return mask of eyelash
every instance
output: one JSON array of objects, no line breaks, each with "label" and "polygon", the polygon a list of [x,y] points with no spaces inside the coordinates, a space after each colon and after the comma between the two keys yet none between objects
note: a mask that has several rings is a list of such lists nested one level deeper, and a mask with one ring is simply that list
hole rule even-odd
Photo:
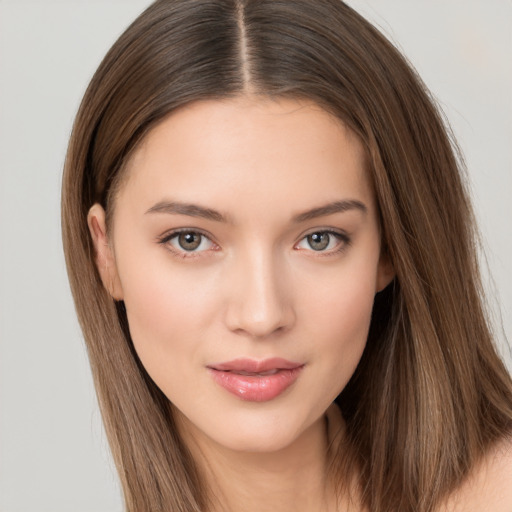
[{"label": "eyelash", "polygon": [[333,249],[327,251],[323,250],[315,251],[313,248],[309,249],[303,249],[313,253],[317,257],[327,257],[339,254],[343,252],[350,246],[352,241],[350,236],[346,232],[338,231],[330,229],[317,229],[304,235],[297,244],[293,247],[296,248],[298,244],[302,242],[311,236],[319,234],[325,235],[326,233],[330,237],[335,237],[338,241],[338,246]]},{"label": "eyelash", "polygon": [[[158,243],[164,246],[171,252],[176,256],[182,258],[192,258],[200,256],[203,251],[187,251],[184,249],[180,250],[173,247],[169,242],[181,234],[193,234],[198,235],[203,238],[208,240],[216,247],[218,247],[216,243],[215,243],[210,235],[197,229],[190,229],[185,228],[181,229],[177,229],[165,234],[158,239]],[[202,243],[202,239],[200,243]]]},{"label": "eyelash", "polygon": [[[314,254],[318,257],[326,257],[338,254],[344,252],[351,244],[351,238],[347,233],[330,229],[317,229],[302,236],[298,243],[294,245],[294,249],[299,250],[305,250]],[[184,249],[175,249],[169,242],[177,237],[181,234],[192,234],[197,235],[210,241],[213,246],[218,248],[217,244],[212,240],[211,236],[205,233],[200,230],[183,228],[165,234],[158,239],[158,243],[164,246],[176,256],[182,258],[190,258],[199,257],[203,251],[188,251]],[[309,237],[316,234],[326,234],[339,240],[339,246],[328,251],[322,250],[315,251],[313,248],[309,249],[298,249],[297,246]],[[201,239],[200,245],[203,241]]]}]

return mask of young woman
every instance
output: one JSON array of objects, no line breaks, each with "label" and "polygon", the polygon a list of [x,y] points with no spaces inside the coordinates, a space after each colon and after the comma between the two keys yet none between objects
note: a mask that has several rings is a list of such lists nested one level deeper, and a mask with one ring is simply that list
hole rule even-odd
[{"label": "young woman", "polygon": [[508,512],[512,507],[512,383],[496,352],[484,312],[475,249],[474,221],[455,153],[438,112],[423,84],[390,42],[340,0],[158,0],[131,25],[110,50],[91,82],[78,113],[65,166],[62,207],[64,242],[70,279],[91,362],[104,421],[129,511],[327,511],[416,512],[488,510]]}]

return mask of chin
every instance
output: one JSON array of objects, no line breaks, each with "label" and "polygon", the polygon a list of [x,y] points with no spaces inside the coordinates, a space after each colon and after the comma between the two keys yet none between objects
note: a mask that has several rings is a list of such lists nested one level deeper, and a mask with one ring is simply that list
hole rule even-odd
[{"label": "chin", "polygon": [[267,429],[258,429],[257,431],[247,430],[244,432],[240,432],[235,436],[230,435],[226,436],[218,437],[217,442],[227,449],[238,452],[261,454],[275,453],[285,449],[294,443],[300,435],[298,432],[284,431],[272,427]]},{"label": "chin", "polygon": [[274,453],[285,449],[309,433],[322,415],[314,414],[310,411],[296,411],[292,413],[285,407],[267,409],[258,407],[252,408],[234,411],[229,408],[214,415],[205,415],[199,418],[185,416],[179,413],[182,419],[180,429],[185,441],[191,438],[200,444],[204,443],[209,444],[213,441],[218,447],[238,452],[253,453]]}]

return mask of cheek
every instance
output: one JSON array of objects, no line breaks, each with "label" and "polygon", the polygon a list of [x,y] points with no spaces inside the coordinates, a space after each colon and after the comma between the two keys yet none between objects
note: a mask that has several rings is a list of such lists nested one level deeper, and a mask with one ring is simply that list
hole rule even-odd
[{"label": "cheek", "polygon": [[186,371],[186,365],[181,363],[194,361],[201,357],[199,350],[201,342],[201,333],[206,325],[211,324],[216,308],[214,303],[215,295],[211,291],[207,281],[189,280],[187,273],[177,271],[168,264],[137,265],[137,260],[120,265],[120,273],[130,332],[135,349],[142,363],[152,378],[158,383]]},{"label": "cheek", "polygon": [[324,304],[325,308],[328,312],[333,330],[338,331],[340,337],[344,342],[349,343],[353,339],[355,343],[362,338],[366,339],[366,334],[368,329],[374,298],[374,287],[373,282],[365,282],[361,279],[353,279],[345,281],[341,289],[337,290],[336,297],[333,297],[329,304]]},{"label": "cheek", "polygon": [[308,329],[315,341],[317,358],[322,361],[321,367],[325,372],[324,385],[329,387],[331,395],[335,397],[344,387],[357,367],[366,344],[373,306],[375,293],[375,276],[371,267],[359,272],[352,272],[347,275],[343,275],[336,283],[329,287],[327,292],[309,299],[308,316],[310,320]]},{"label": "cheek", "polygon": [[362,336],[365,340],[369,325],[376,289],[378,266],[378,245],[366,243],[359,250],[349,254],[346,260],[340,266],[321,275],[312,273],[305,284],[301,295],[306,297],[302,307],[302,314],[309,317],[316,324],[319,329],[325,330],[327,339],[340,339],[340,345],[350,344],[351,340],[358,342]]}]

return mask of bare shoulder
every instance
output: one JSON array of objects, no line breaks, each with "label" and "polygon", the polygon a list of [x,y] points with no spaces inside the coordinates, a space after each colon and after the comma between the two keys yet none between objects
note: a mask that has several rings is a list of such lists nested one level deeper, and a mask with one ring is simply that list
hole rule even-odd
[{"label": "bare shoulder", "polygon": [[501,512],[512,512],[512,437],[497,444],[473,471],[465,482],[450,497],[439,512],[482,512],[486,511]]}]

